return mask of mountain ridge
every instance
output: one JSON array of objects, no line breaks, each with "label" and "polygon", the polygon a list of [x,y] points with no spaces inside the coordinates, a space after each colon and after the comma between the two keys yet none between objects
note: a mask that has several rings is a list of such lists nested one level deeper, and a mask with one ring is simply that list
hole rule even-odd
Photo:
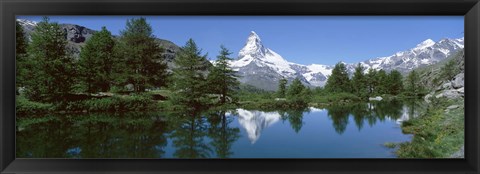
[{"label": "mountain ridge", "polygon": [[[286,78],[290,83],[293,79],[298,78],[306,85],[312,87],[324,86],[333,69],[334,65],[313,64],[306,65],[290,62],[277,53],[263,45],[260,38],[257,33],[251,31],[244,46],[239,52],[237,59],[230,62],[231,68],[239,72],[241,76],[240,81],[266,90],[276,90],[278,82],[281,78]],[[437,42],[430,39],[425,40],[409,50],[399,51],[390,56],[380,57],[365,60],[358,63],[365,67],[365,73],[371,68],[378,70],[382,69],[388,71],[395,69],[404,74],[416,68],[425,66],[437,63],[460,50],[464,48],[464,37],[456,39],[445,38]],[[357,63],[347,63],[340,61],[345,64],[350,75],[353,73]],[[266,67],[270,70],[265,70]],[[262,80],[262,82],[257,81]]]}]

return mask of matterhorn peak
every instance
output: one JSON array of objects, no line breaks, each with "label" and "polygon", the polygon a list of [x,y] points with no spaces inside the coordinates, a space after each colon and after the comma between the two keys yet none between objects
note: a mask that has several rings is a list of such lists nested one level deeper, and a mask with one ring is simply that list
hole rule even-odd
[{"label": "matterhorn peak", "polygon": [[259,36],[253,31],[251,31],[245,45],[240,51],[238,55],[239,58],[241,58],[247,55],[257,55],[251,57],[257,57],[261,55],[264,56],[266,52],[266,50],[263,45]]}]

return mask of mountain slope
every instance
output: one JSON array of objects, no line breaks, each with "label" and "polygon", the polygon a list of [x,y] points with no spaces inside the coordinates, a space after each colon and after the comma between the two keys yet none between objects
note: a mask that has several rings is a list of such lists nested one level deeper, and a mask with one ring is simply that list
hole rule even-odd
[{"label": "mountain slope", "polygon": [[[295,78],[299,78],[305,85],[313,87],[325,85],[329,75],[330,75],[334,65],[325,65],[319,64],[303,65],[290,62],[277,53],[263,45],[259,36],[253,30],[248,37],[244,47],[239,51],[238,58],[230,63],[231,68],[239,72],[241,82],[252,85],[265,90],[276,90],[278,82],[281,78],[286,78],[289,82]],[[407,73],[413,69],[437,63],[460,50],[464,48],[464,37],[457,39],[443,39],[438,42],[428,39],[422,42],[412,49],[398,52],[390,56],[370,59],[359,63],[366,68],[365,73],[371,68],[379,70],[382,69],[388,71],[397,70],[403,73]],[[346,64],[348,73],[353,74],[356,63],[342,63]]]}]

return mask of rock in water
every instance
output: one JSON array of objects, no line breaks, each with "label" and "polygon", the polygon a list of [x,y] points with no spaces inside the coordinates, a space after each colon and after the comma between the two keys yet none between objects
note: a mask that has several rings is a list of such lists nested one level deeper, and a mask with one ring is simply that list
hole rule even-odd
[{"label": "rock in water", "polygon": [[370,97],[369,100],[372,101],[379,101],[383,100],[383,98],[379,96],[375,97]]}]

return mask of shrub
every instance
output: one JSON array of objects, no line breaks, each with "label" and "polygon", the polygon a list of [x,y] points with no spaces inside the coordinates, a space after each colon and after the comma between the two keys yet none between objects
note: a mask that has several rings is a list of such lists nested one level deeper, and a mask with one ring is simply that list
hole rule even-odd
[{"label": "shrub", "polygon": [[156,108],[156,102],[151,99],[151,96],[144,94],[135,94],[127,96],[115,96],[107,98],[93,99],[86,100],[82,101],[69,102],[65,109],[68,111],[83,111],[85,110],[91,112],[106,111],[110,112],[127,111],[141,111],[152,110]]},{"label": "shrub", "polygon": [[55,109],[53,104],[30,101],[27,99],[23,97],[19,96],[17,96],[16,101],[16,112],[17,116],[24,117],[22,116],[27,116],[31,114],[42,114],[47,113]]}]

